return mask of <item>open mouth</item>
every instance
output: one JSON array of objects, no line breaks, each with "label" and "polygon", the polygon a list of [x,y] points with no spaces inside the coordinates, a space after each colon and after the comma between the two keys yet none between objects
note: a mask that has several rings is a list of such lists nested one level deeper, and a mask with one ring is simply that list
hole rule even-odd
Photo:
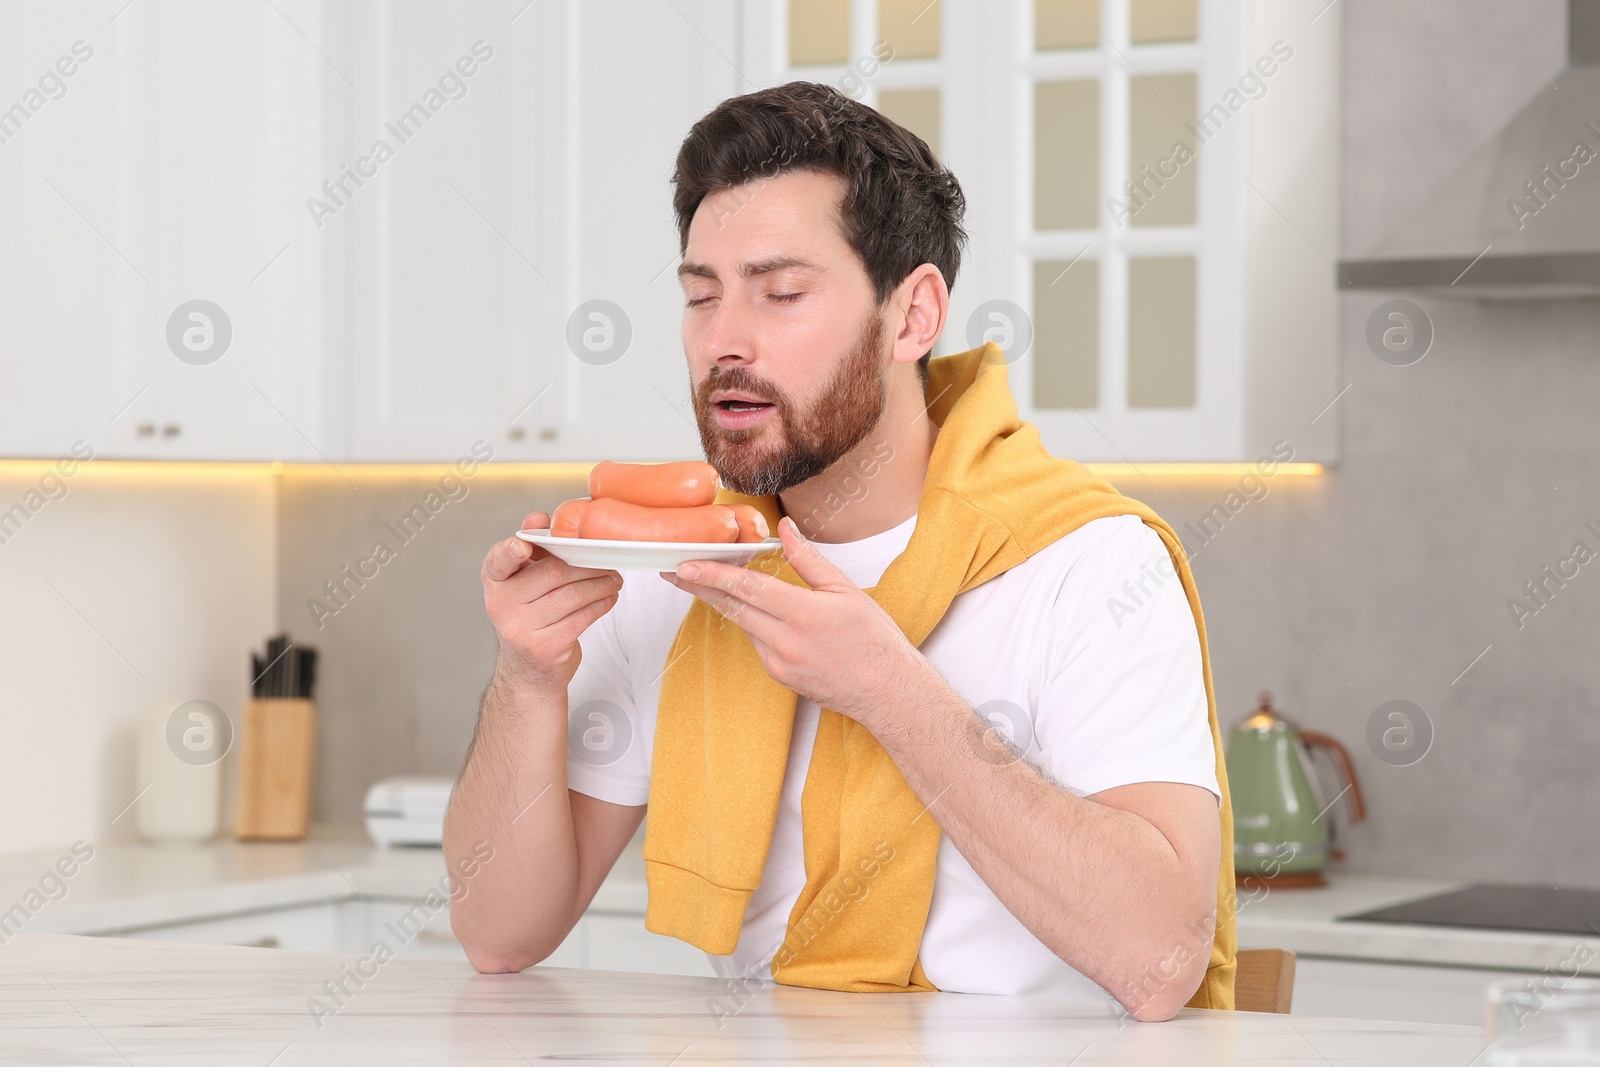
[{"label": "open mouth", "polygon": [[752,430],[767,421],[775,410],[775,404],[746,397],[733,396],[719,399],[713,402],[715,422],[724,430]]},{"label": "open mouth", "polygon": [[724,411],[732,413],[742,413],[759,411],[774,406],[769,403],[756,401],[736,400],[724,400],[716,403],[716,407]]}]

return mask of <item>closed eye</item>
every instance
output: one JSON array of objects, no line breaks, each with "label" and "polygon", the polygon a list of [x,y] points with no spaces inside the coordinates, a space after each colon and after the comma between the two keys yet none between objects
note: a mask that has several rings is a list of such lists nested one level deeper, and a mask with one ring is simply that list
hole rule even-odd
[{"label": "closed eye", "polygon": [[799,292],[794,293],[770,294],[771,299],[782,302],[792,302],[805,294]]}]

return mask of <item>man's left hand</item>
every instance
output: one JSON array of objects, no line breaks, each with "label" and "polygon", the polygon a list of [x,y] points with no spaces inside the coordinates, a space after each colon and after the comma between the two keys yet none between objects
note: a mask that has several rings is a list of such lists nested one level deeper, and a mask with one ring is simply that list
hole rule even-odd
[{"label": "man's left hand", "polygon": [[661,572],[663,577],[700,598],[747,633],[769,675],[777,682],[824,707],[854,718],[876,734],[881,715],[928,685],[937,672],[905,636],[887,612],[820,553],[787,515],[777,525],[785,558],[810,589],[795,585],[756,570],[702,559],[680,565],[675,574]]}]

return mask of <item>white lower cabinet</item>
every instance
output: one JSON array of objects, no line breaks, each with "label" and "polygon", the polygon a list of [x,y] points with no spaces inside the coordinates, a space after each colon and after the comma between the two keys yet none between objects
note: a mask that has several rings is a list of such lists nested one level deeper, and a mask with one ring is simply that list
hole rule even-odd
[{"label": "white lower cabinet", "polygon": [[347,944],[341,937],[342,931],[348,928],[352,914],[350,910],[360,903],[352,901],[331,901],[324,903],[291,908],[266,910],[219,918],[115,931],[110,935],[142,939],[233,945],[306,951],[356,951],[358,946]]},{"label": "white lower cabinet", "polygon": [[[330,951],[367,954],[382,939],[396,958],[466,961],[465,952],[450,930],[448,906],[434,910],[415,900],[367,897],[115,932],[116,936],[308,951]],[[1300,955],[1296,962],[1293,1014],[1480,1025],[1483,1019],[1486,987],[1497,979],[1537,978],[1527,972],[1351,960]],[[590,911],[542,966],[715,977],[708,955],[687,943],[646,931],[643,914]]]},{"label": "white lower cabinet", "polygon": [[1491,982],[1502,979],[1539,979],[1536,973],[1400,963],[1386,963],[1301,956],[1297,957],[1292,1008],[1292,1014],[1470,1025],[1480,1025],[1484,1022],[1486,989]]},{"label": "white lower cabinet", "polygon": [[448,905],[435,911],[418,901],[394,898],[364,898],[351,903],[347,934],[356,939],[357,944],[345,950],[368,953],[380,939],[398,959],[466,960],[465,952],[451,931]]},{"label": "white lower cabinet", "polygon": [[[265,910],[240,915],[112,932],[114,936],[309,951],[370,953],[381,939],[395,958],[466,961],[466,953],[451,931],[448,907],[433,910],[420,901],[395,898],[363,898],[290,908]],[[557,950],[541,966],[715,977],[707,954],[681,941],[646,931],[642,914],[587,913]]]},{"label": "white lower cabinet", "polygon": [[646,931],[643,915],[591,913],[583,917],[573,935],[582,929],[584,940],[584,966],[590,969],[715,977],[715,972],[706,953],[683,941]]}]

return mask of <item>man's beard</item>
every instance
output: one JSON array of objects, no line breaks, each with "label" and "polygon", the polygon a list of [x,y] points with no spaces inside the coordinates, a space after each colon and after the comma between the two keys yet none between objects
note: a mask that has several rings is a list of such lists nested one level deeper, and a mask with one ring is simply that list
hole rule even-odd
[{"label": "man's beard", "polygon": [[[823,391],[807,410],[801,412],[789,396],[767,382],[753,376],[743,365],[725,369],[714,366],[695,390],[694,403],[697,423],[705,454],[729,490],[748,495],[772,495],[804,482],[826,470],[862,442],[879,423],[886,405],[887,393],[881,350],[886,326],[882,314],[872,312],[850,354],[844,359]],[[772,404],[781,428],[781,442],[765,447],[756,439],[771,433],[770,418],[754,428],[728,430],[717,424],[710,394],[723,388]]]}]

